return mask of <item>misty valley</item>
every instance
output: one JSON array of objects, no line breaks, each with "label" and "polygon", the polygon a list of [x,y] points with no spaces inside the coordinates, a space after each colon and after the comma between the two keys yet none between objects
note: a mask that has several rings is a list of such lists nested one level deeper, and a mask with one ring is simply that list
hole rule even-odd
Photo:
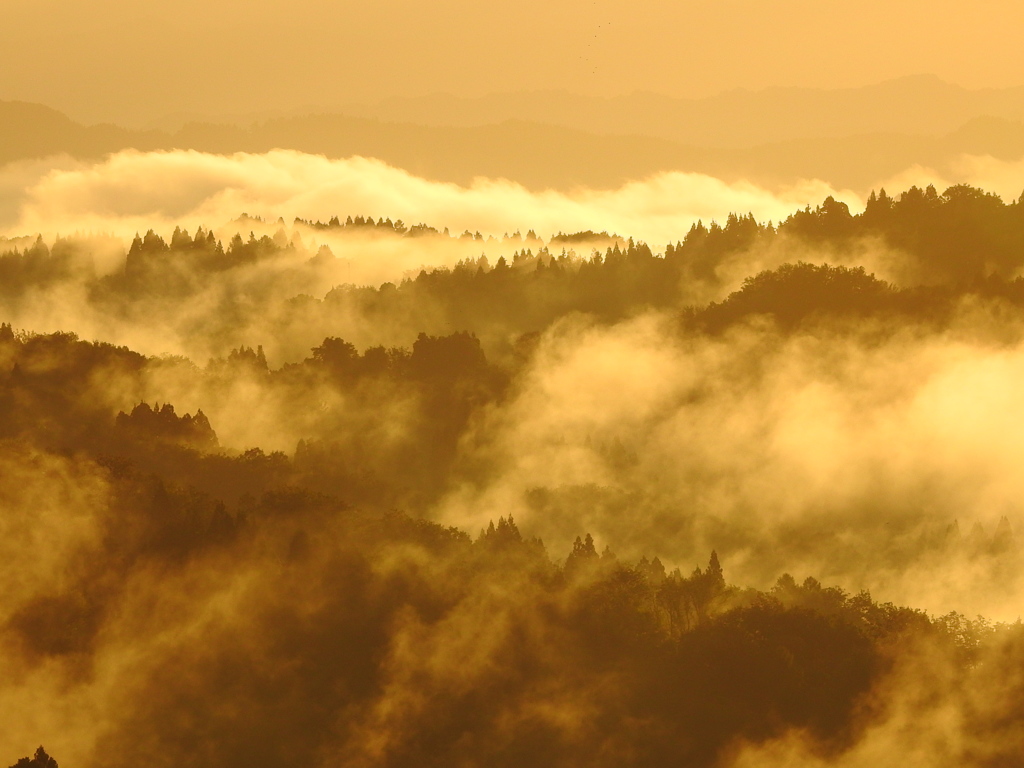
[{"label": "misty valley", "polygon": [[19,768],[166,766],[717,766],[739,768],[891,765],[896,754],[916,765],[1013,766],[1024,753],[1024,629],[1020,626],[1024,342],[1024,205],[968,185],[872,192],[861,214],[830,196],[773,224],[744,213],[693,226],[665,247],[605,231],[484,235],[361,215],[288,221],[247,215],[190,229],[141,229],[137,236],[25,234],[0,241],[0,713],[21,753],[5,756]]}]

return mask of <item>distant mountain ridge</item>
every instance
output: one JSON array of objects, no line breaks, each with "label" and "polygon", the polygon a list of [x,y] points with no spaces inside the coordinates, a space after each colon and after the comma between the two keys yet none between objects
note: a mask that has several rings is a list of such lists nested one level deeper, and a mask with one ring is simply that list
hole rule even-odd
[{"label": "distant mountain ridge", "polygon": [[854,135],[793,138],[747,147],[707,147],[639,134],[602,134],[555,124],[513,119],[482,125],[443,126],[334,114],[281,117],[246,126],[193,122],[176,131],[133,130],[111,125],[82,126],[54,109],[22,102],[0,102],[0,163],[64,154],[93,160],[126,148],[148,151],[181,148],[215,153],[262,152],[282,147],[339,159],[356,155],[373,157],[426,178],[467,185],[476,177],[507,178],[532,189],[587,187],[609,188],[662,171],[699,172],[730,181],[742,179],[770,186],[813,177],[823,179],[838,187],[866,193],[871,186],[918,163],[944,173],[963,154],[989,155],[1006,161],[1024,158],[1024,121],[1007,117],[974,115],[945,132],[902,133],[891,129]]},{"label": "distant mountain ridge", "polygon": [[460,98],[442,94],[415,98],[390,98],[373,105],[354,105],[344,108],[347,114],[420,124],[466,126],[490,124],[515,117],[596,133],[651,136],[698,146],[738,148],[805,138],[835,138],[876,133],[902,133],[916,135],[938,135],[949,133],[971,119],[984,116],[1024,121],[1024,87],[972,90],[953,85],[929,74],[905,77],[863,87],[829,90],[791,87],[778,87],[758,91],[736,90],[700,99],[683,99],[642,92],[609,98],[591,97],[556,91],[488,95],[480,98]]}]

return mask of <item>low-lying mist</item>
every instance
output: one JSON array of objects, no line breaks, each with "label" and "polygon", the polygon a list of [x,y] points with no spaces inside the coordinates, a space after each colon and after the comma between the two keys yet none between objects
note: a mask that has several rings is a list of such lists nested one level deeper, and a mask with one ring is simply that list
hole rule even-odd
[{"label": "low-lying mist", "polygon": [[[0,188],[13,191],[1,213],[0,230],[11,234],[101,232],[129,238],[136,232],[220,225],[244,212],[265,217],[327,219],[340,213],[399,218],[410,224],[426,222],[440,228],[496,235],[530,228],[546,236],[559,231],[618,231],[649,242],[665,243],[680,237],[696,219],[724,218],[730,211],[753,212],[759,220],[779,220],[797,208],[839,193],[824,182],[811,180],[775,191],[747,183],[727,183],[707,175],[674,172],[661,174],[614,189],[580,189],[573,192],[532,192],[511,181],[481,178],[469,187],[426,180],[377,160],[357,157],[339,160],[287,150],[276,150],[263,154],[216,155],[194,151],[139,152],[128,149],[91,164],[72,160],[26,161],[5,166],[0,173]],[[843,198],[856,205],[858,198],[848,192]]]},{"label": "low-lying mist", "polygon": [[[702,224],[694,178],[661,177],[613,192],[539,196],[493,181],[468,189],[428,183],[369,160],[335,161],[283,152],[227,158],[187,153],[123,153],[98,164],[45,172],[30,186],[0,258],[0,698],[10,726],[0,745],[13,759],[43,744],[66,765],[526,765],[871,766],[890,754],[917,756],[926,764],[1006,765],[1018,751],[1020,624],[1021,588],[1021,377],[1024,372],[1024,205],[966,185],[872,194],[858,211],[832,197],[784,216],[785,199],[757,190],[775,225],[745,213]],[[751,202],[750,189],[715,187],[724,194],[706,206]]]},{"label": "low-lying mist", "polygon": [[941,332],[871,323],[782,333],[772,324],[744,323],[713,339],[678,332],[674,317],[654,313],[607,327],[579,318],[563,320],[541,336],[533,360],[514,382],[511,397],[484,410],[463,441],[462,454],[472,474],[439,504],[439,519],[475,530],[500,513],[513,513],[521,525],[562,549],[582,529],[631,558],[657,555],[669,566],[691,567],[700,553],[717,547],[740,583],[765,586],[787,570],[887,599],[940,611],[975,611],[1011,621],[1020,613],[1020,552],[1010,545],[1022,522],[1018,465],[1024,448],[1017,381],[1024,371],[1020,316],[1009,329],[991,307],[964,306],[954,324]]},{"label": "low-lying mist", "polygon": [[[142,152],[125,149],[94,163],[63,157],[13,162],[0,168],[0,234],[39,233],[51,239],[56,233],[103,232],[130,239],[135,232],[220,225],[245,212],[271,219],[327,219],[339,213],[400,218],[411,224],[425,222],[441,228],[495,235],[529,228],[546,236],[559,231],[615,231],[653,244],[675,241],[698,219],[722,221],[730,212],[751,213],[760,221],[780,221],[796,209],[815,204],[830,195],[843,199],[855,210],[863,209],[864,198],[850,190],[837,188],[826,179],[806,179],[787,186],[769,187],[743,181],[727,182],[702,173],[664,172],[611,189],[581,188],[571,191],[531,191],[512,181],[480,177],[469,187],[428,180],[371,158],[335,159],[284,149],[258,154],[221,155],[188,150]],[[1020,194],[1021,163],[984,156],[965,155],[949,162],[945,173],[916,165],[890,178],[876,178],[873,188],[902,189],[933,184],[941,189],[960,182],[981,187],[1011,199]]]}]

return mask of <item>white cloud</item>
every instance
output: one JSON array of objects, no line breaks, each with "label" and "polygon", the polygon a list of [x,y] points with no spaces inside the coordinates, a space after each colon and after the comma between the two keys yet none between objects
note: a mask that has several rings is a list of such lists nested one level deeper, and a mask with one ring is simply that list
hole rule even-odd
[{"label": "white cloud", "polygon": [[376,160],[357,157],[338,160],[293,151],[277,150],[262,154],[213,155],[192,151],[151,152],[123,151],[93,165],[62,161],[52,168],[21,165],[0,170],[0,184],[22,189],[16,214],[9,210],[0,225],[10,234],[33,232],[104,231],[126,236],[150,228],[213,226],[246,213],[272,218],[328,218],[334,215],[369,215],[425,223],[459,232],[467,229],[495,235],[532,228],[544,237],[558,231],[607,230],[659,245],[682,238],[695,220],[725,219],[730,212],[752,213],[760,220],[779,220],[798,208],[817,203],[832,193],[856,207],[861,201],[851,192],[839,192],[823,181],[807,181],[773,191],[746,182],[730,183],[700,174],[673,172],[627,183],[618,189],[532,192],[513,182],[480,178],[470,187],[426,180]]}]

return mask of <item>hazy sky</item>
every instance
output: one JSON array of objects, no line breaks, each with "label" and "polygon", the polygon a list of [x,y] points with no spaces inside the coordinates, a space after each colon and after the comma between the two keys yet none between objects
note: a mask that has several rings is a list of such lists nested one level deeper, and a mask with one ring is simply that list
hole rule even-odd
[{"label": "hazy sky", "polygon": [[908,74],[933,73],[951,82],[971,87],[995,87],[1024,84],[1024,48],[1018,42],[1024,22],[1024,3],[1002,0],[966,4],[947,0],[868,0],[844,4],[805,0],[649,0],[639,5],[625,0],[519,0],[515,2],[376,0],[360,3],[331,0],[219,0],[0,0],[3,35],[0,98],[41,102],[65,110],[78,119],[140,122],[180,110],[209,115],[344,104],[398,95],[420,95],[441,91],[462,95],[555,88],[609,96],[643,89],[678,96],[706,95],[737,87],[800,86],[829,87],[858,86]]}]

